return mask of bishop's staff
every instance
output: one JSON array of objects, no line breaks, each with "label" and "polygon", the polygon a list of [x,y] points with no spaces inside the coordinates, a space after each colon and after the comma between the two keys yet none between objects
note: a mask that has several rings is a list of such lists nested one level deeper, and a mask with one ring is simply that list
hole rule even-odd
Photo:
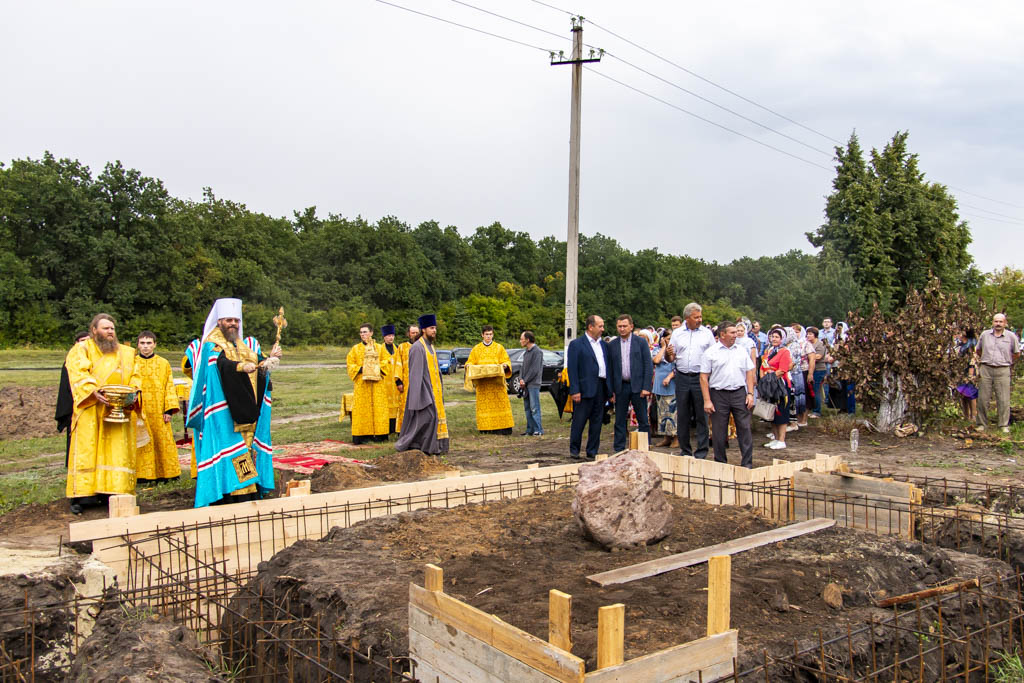
[{"label": "bishop's staff", "polygon": [[263,372],[270,372],[278,366],[279,360],[282,355],[280,344],[281,334],[283,328],[287,327],[288,323],[284,315],[284,311],[283,306],[279,308],[278,315],[274,316],[272,320],[276,328],[276,338],[269,357],[260,364],[260,367]]}]

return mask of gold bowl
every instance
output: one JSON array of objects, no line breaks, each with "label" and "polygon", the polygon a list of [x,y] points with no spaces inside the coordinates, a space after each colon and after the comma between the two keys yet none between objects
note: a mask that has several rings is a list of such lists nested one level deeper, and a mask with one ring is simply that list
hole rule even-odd
[{"label": "gold bowl", "polygon": [[105,416],[104,421],[115,423],[124,423],[129,422],[129,418],[124,411],[126,403],[130,403],[136,393],[136,388],[125,385],[102,385],[99,390],[109,402],[109,413]]}]

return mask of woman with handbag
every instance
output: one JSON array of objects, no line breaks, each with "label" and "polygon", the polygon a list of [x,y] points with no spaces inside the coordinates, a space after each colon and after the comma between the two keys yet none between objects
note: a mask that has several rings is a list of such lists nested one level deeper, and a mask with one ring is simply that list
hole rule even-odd
[{"label": "woman with handbag", "polygon": [[[789,372],[792,366],[792,360],[788,349],[782,343],[786,332],[781,328],[774,328],[768,333],[769,345],[761,359],[761,376],[773,374],[789,388],[791,387]],[[778,400],[774,417],[771,421],[772,427],[772,439],[764,446],[774,450],[786,448],[785,438],[789,420],[788,395],[784,393]]]}]

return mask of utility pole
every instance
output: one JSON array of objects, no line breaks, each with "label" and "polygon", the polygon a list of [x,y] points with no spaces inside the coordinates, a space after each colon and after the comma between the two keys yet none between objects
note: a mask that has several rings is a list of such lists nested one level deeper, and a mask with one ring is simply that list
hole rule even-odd
[{"label": "utility pole", "polygon": [[583,64],[588,63],[599,62],[604,51],[590,49],[589,58],[583,59],[583,16],[573,16],[572,21],[573,45],[570,59],[564,59],[564,52],[551,53],[551,65],[572,65],[572,79],[570,125],[569,185],[567,243],[565,280],[564,349],[567,358],[568,345],[577,335],[578,254],[580,169],[580,136],[582,73]]}]

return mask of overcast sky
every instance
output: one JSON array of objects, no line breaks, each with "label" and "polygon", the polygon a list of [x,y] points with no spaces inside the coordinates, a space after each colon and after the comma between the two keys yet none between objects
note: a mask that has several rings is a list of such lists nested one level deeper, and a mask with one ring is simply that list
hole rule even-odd
[{"label": "overcast sky", "polygon": [[[205,185],[221,196],[278,217],[314,204],[320,213],[375,219],[392,214],[413,225],[432,218],[465,234],[494,221],[535,236],[566,236],[570,67],[551,67],[546,53],[445,24],[370,0],[321,2],[199,1],[2,2],[0,29],[0,160],[41,156],[45,150],[88,163],[96,174],[113,159],[163,180],[172,195],[199,199]],[[581,233],[612,235],[629,249],[652,248],[721,262],[811,247],[803,235],[821,224],[824,198],[831,190],[834,141],[759,109],[627,44],[601,27],[841,143],[856,129],[864,148],[879,147],[903,129],[928,178],[953,186],[973,233],[972,253],[982,270],[1024,263],[1024,7],[1018,2],[629,2],[605,0],[551,0],[551,4],[586,16],[584,41],[611,52],[583,78]],[[449,0],[394,0],[405,6],[546,48],[569,50],[570,16],[530,0],[467,0],[474,5],[554,32],[565,40],[510,23]],[[596,75],[596,71],[820,166],[810,165],[696,119]],[[628,66],[623,59],[822,151],[810,149],[723,111]]]}]

